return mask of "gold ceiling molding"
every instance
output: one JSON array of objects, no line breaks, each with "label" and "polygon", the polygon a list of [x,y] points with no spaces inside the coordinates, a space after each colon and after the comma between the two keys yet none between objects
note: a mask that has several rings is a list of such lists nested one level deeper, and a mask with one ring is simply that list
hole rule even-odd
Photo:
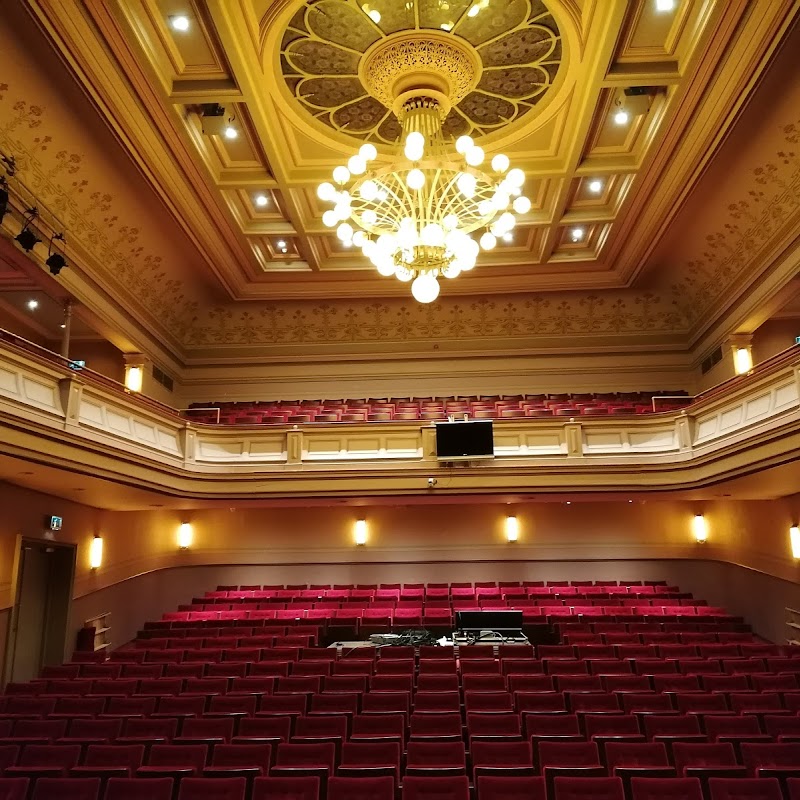
[{"label": "gold ceiling molding", "polygon": [[[289,20],[280,42],[280,67],[286,86],[302,109],[328,128],[357,138],[387,144],[396,142],[401,130],[391,106],[392,63],[414,64],[419,59],[439,65],[456,91],[454,104],[444,123],[444,135],[482,137],[524,118],[554,85],[564,60],[561,32],[551,12],[541,0],[493,0],[472,17],[468,12],[477,5],[471,0],[415,0],[405,3],[394,0],[373,0],[372,4],[352,0],[307,0]],[[430,37],[430,47],[410,47],[409,34],[413,32]]]}]

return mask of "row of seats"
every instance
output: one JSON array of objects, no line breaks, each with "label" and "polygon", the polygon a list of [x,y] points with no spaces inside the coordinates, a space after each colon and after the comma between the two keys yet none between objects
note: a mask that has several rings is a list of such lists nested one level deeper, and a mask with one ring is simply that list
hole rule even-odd
[{"label": "row of seats", "polygon": [[[103,790],[100,778],[43,778],[38,781],[30,800],[175,800],[273,800],[277,798],[296,800],[320,800],[320,779],[314,776],[295,777],[259,777],[254,779],[250,790],[244,777],[202,778],[183,778],[176,793],[172,778],[157,778],[143,782],[135,779],[109,778]],[[751,779],[709,778],[705,797],[701,782],[696,778],[631,778],[627,796],[622,779],[618,777],[595,778],[558,776],[552,781],[550,800],[800,800],[800,778],[787,779],[785,793],[776,778]],[[398,800],[394,777],[378,775],[374,777],[351,778],[339,776],[327,780],[325,796],[331,800]],[[476,800],[495,800],[499,798],[524,798],[528,800],[548,800],[544,778],[523,776],[509,777],[482,775],[476,781]],[[468,778],[462,776],[442,777],[415,776],[405,779],[400,800],[471,800]],[[0,795],[5,800],[25,800],[29,795],[27,778],[0,779]]]},{"label": "row of seats", "polygon": [[215,591],[206,591],[206,597],[221,594],[235,597],[239,591],[246,593],[263,590],[319,590],[340,589],[344,590],[363,589],[406,589],[486,588],[540,587],[560,589],[564,587],[621,587],[625,588],[636,587],[637,591],[653,593],[677,591],[678,587],[669,586],[666,581],[564,580],[533,580],[529,581],[507,581],[432,583],[329,584],[260,584],[238,585],[218,585]]},{"label": "row of seats", "polygon": [[[192,791],[215,800],[249,800],[254,796],[322,800],[344,787],[350,800],[444,799],[509,800],[640,800],[646,791],[705,800],[790,798],[792,776],[800,763],[800,657],[798,648],[762,642],[739,619],[700,603],[665,585],[644,593],[657,606],[584,606],[532,606],[539,632],[560,644],[478,644],[466,646],[318,647],[333,633],[367,631],[371,622],[396,622],[400,599],[391,607],[367,607],[319,609],[300,604],[301,615],[324,611],[322,618],[246,619],[258,609],[173,612],[145,626],[136,640],[108,654],[77,654],[73,663],[46,668],[35,682],[8,685],[0,701],[0,781],[29,779],[28,794],[55,790],[42,780],[62,781],[59,798],[87,789],[87,800],[104,798],[114,781],[128,781],[133,800],[142,785],[171,780],[170,800]],[[444,628],[452,623],[451,586],[445,587],[447,595],[410,610]],[[247,605],[253,596],[228,598],[228,593],[266,591],[262,588],[220,587],[224,601]]]},{"label": "row of seats", "polygon": [[536,417],[646,414],[654,411],[668,411],[686,407],[691,401],[685,392],[665,392],[541,395],[527,395],[503,398],[493,397],[318,401],[278,402],[230,402],[203,404],[195,403],[185,414],[195,422],[230,424],[293,424],[315,422],[343,422],[439,420],[466,416],[477,419],[495,419]]}]

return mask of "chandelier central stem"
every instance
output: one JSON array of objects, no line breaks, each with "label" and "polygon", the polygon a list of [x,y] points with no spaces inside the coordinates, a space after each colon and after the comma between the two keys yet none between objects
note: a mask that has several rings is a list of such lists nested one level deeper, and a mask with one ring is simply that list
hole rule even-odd
[{"label": "chandelier central stem", "polygon": [[437,99],[422,96],[409,100],[403,105],[400,122],[401,120],[404,142],[410,133],[417,132],[421,134],[429,141],[435,141],[441,139],[442,121],[442,109]]}]

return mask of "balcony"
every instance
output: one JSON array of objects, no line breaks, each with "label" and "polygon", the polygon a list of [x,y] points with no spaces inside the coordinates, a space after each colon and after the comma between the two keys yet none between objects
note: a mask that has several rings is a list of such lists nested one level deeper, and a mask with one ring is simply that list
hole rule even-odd
[{"label": "balcony", "polygon": [[502,419],[494,422],[495,459],[448,466],[436,460],[434,425],[424,422],[315,423],[287,426],[232,427],[191,424],[172,409],[133,393],[89,370],[73,371],[68,361],[19,341],[0,340],[0,420],[4,430],[0,453],[178,496],[203,498],[404,494],[424,492],[428,477],[448,475],[438,483],[437,493],[640,491],[705,487],[794,459],[800,443],[800,347],[794,347],[706,394],[687,409],[653,415],[603,417]]}]

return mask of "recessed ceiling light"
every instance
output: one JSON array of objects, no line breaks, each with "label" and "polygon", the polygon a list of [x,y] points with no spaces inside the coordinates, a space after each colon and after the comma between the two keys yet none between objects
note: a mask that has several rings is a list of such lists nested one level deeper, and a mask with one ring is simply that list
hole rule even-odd
[{"label": "recessed ceiling light", "polygon": [[228,125],[224,130],[224,135],[226,139],[233,140],[238,137],[238,130],[232,125]]},{"label": "recessed ceiling light", "polygon": [[599,193],[602,189],[603,185],[602,181],[598,179],[593,179],[595,180],[590,181],[588,185],[589,190],[594,193]]},{"label": "recessed ceiling light", "polygon": [[26,304],[29,311],[34,311],[39,307],[39,303],[38,300],[34,299],[29,299]]},{"label": "recessed ceiling light", "polygon": [[665,12],[674,11],[676,4],[675,0],[655,0],[655,7],[658,12]]},{"label": "recessed ceiling light", "polygon": [[375,9],[371,9],[368,4],[363,4],[362,8],[365,14],[376,24],[380,23],[381,19],[381,15],[379,11]]},{"label": "recessed ceiling light", "polygon": [[184,15],[178,15],[170,17],[170,24],[173,29],[177,31],[184,32],[188,31],[190,27],[190,21],[188,16]]},{"label": "recessed ceiling light", "polygon": [[618,125],[624,125],[629,122],[630,116],[627,111],[623,108],[619,108],[614,114],[613,118],[615,123]]},{"label": "recessed ceiling light", "polygon": [[62,323],[60,326],[61,329],[65,329],[66,328],[66,324]]},{"label": "recessed ceiling light", "polygon": [[276,242],[277,247],[282,250],[285,250],[286,246],[286,242],[284,240],[280,240]]},{"label": "recessed ceiling light", "polygon": [[269,201],[267,196],[263,194],[256,195],[255,202],[256,206],[260,207],[264,207],[268,205]]},{"label": "recessed ceiling light", "polygon": [[584,237],[584,232],[583,228],[577,227],[579,228],[573,228],[571,232],[571,237],[574,242],[580,241]]},{"label": "recessed ceiling light", "polygon": [[566,501],[566,504],[569,505],[571,504],[571,501]]},{"label": "recessed ceiling light", "polygon": [[513,234],[510,232],[506,232],[502,237],[503,241],[507,243],[513,242]]}]

